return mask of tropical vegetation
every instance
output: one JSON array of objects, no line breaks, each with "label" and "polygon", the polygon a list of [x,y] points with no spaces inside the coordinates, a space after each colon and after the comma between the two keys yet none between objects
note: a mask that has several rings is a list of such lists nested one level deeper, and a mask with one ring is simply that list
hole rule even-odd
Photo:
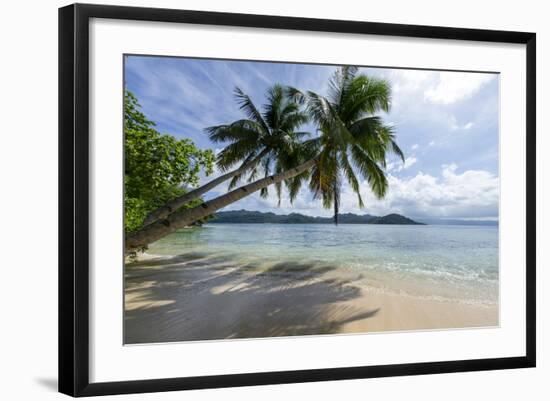
[{"label": "tropical vegetation", "polygon": [[[231,123],[206,128],[206,132],[213,143],[222,143],[227,145],[217,156],[217,166],[222,174],[203,185],[171,200],[150,213],[144,221],[146,225],[165,218],[173,211],[186,204],[195,200],[212,189],[230,179],[229,189],[234,188],[245,175],[249,173],[249,181],[253,180],[261,172],[268,176],[271,168],[276,163],[285,164],[284,156],[292,153],[294,149],[308,133],[296,131],[308,120],[308,115],[301,109],[297,103],[292,101],[285,95],[284,88],[277,84],[267,90],[267,103],[261,113],[256,107],[248,96],[239,88],[235,88],[235,97],[246,118]],[[264,198],[268,194],[267,188],[263,188],[261,194]],[[239,163],[239,168],[229,170]]]},{"label": "tropical vegetation", "polygon": [[[124,106],[124,155],[125,159],[124,174],[124,227],[127,234],[135,231],[143,226],[145,218],[151,211],[156,209],[175,197],[179,197],[186,192],[185,186],[193,186],[199,183],[199,173],[211,174],[213,170],[214,156],[212,150],[200,150],[188,139],[177,140],[174,136],[159,133],[155,128],[155,123],[147,119],[143,113],[135,96],[130,92],[126,90]],[[194,202],[179,206],[185,208],[191,208],[201,203],[201,199]]]},{"label": "tropical vegetation", "polygon": [[[301,187],[307,183],[316,198],[321,199],[324,207],[334,209],[334,223],[338,223],[339,206],[343,182],[347,180],[358,198],[359,206],[364,207],[360,192],[360,177],[364,178],[375,195],[380,198],[386,195],[388,184],[385,171],[387,154],[391,152],[404,159],[403,153],[397,145],[392,127],[385,125],[378,113],[389,111],[391,104],[391,87],[387,81],[358,73],[357,67],[342,67],[336,71],[329,83],[329,92],[326,97],[311,91],[303,92],[298,89],[276,85],[268,91],[268,103],[261,112],[243,92],[237,89],[236,97],[247,118],[229,124],[206,128],[210,139],[215,142],[229,143],[217,157],[217,166],[223,173],[239,162],[239,167],[228,174],[222,181],[231,179],[229,192],[195,206],[182,207],[182,197],[177,201],[156,209],[149,223],[126,235],[125,246],[126,252],[142,248],[168,234],[209,216],[218,210],[258,191],[265,197],[269,187],[274,186],[280,199],[282,186],[286,184],[290,200],[294,201]],[[316,125],[316,131],[310,135],[297,129],[309,119]],[[248,182],[240,187],[234,188],[247,173]]]}]

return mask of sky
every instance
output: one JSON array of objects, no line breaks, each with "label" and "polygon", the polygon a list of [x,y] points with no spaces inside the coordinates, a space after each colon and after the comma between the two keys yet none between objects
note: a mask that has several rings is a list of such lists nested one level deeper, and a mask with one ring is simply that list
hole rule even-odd
[{"label": "sky", "polygon": [[[392,88],[391,111],[379,114],[386,123],[394,126],[397,142],[405,154],[405,164],[393,156],[388,157],[387,172],[389,191],[382,201],[375,198],[364,179],[360,189],[366,207],[360,209],[348,183],[344,184],[340,209],[342,213],[382,215],[397,213],[413,218],[483,220],[498,220],[499,181],[499,74],[382,68],[361,68],[359,72],[389,80]],[[245,117],[232,95],[236,85],[249,95],[258,108],[264,104],[266,90],[275,82],[326,95],[329,81],[337,66],[165,57],[125,56],[125,85],[138,99],[146,116],[156,123],[159,131],[180,138],[189,138],[200,148],[220,151],[224,145],[211,143],[204,131],[206,127],[229,123]],[[257,192],[229,206],[223,210],[254,210],[284,214],[295,212],[313,216],[330,216],[332,211],[324,209],[305,186],[292,205],[284,193],[280,208],[274,194],[263,200]],[[226,192],[227,186],[222,184],[204,198],[210,199]],[[309,124],[302,129],[314,132],[315,127]],[[201,177],[202,182],[210,181],[211,177]]]}]

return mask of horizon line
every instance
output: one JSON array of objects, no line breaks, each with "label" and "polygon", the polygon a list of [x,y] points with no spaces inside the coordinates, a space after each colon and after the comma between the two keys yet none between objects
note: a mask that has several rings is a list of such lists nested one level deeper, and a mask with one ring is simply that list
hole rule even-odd
[{"label": "horizon line", "polygon": [[[420,220],[424,219],[445,221],[446,220],[451,220],[460,221],[465,223],[469,222],[476,223],[499,223],[499,217],[442,217],[410,216],[395,212],[393,212],[381,215],[367,213],[361,214],[350,212],[345,212],[343,213],[339,213],[340,216],[345,215],[365,216],[384,217],[391,215],[398,215],[412,219],[416,219]],[[215,213],[238,212],[252,212],[265,214],[270,213],[279,216],[289,216],[291,213],[313,218],[332,218],[333,216],[312,215],[301,213],[296,211],[287,213],[277,213],[273,211],[250,210],[246,209],[237,209],[225,210],[221,209]]]}]

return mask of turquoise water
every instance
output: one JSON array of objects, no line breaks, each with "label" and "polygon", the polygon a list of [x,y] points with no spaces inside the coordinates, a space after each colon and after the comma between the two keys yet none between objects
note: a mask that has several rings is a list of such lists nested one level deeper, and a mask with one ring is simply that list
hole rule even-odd
[{"label": "turquoise water", "polygon": [[166,237],[150,246],[149,253],[160,255],[206,254],[239,266],[250,266],[259,269],[285,264],[292,266],[324,266],[332,268],[332,274],[353,277],[379,290],[424,297],[439,298],[469,303],[498,304],[499,273],[498,246],[498,227],[428,225],[424,226],[400,225],[340,225],[230,224],[211,224],[200,228],[185,229]]}]

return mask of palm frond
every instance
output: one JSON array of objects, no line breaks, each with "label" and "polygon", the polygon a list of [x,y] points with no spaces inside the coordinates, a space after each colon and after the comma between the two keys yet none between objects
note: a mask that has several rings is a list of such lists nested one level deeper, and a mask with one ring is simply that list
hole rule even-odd
[{"label": "palm frond", "polygon": [[250,153],[242,162],[239,167],[240,170],[247,165],[249,165],[248,169],[237,174],[231,179],[228,188],[230,190],[236,187],[236,186],[242,179],[247,172],[248,171],[255,169],[258,164],[261,160],[261,158],[268,154],[268,150],[264,149],[259,153]]},{"label": "palm frond", "polygon": [[344,173],[352,189],[356,194],[358,198],[358,203],[360,208],[363,208],[364,206],[360,191],[360,185],[352,166],[348,158],[347,152],[341,152],[340,155],[341,156],[340,163],[342,167]]},{"label": "palm frond", "polygon": [[358,67],[352,66],[343,66],[337,69],[329,81],[329,86],[328,97],[335,106],[335,108],[339,109],[347,95],[350,83],[354,78],[358,70]]},{"label": "palm frond", "polygon": [[373,159],[372,160],[364,150],[357,146],[350,147],[353,161],[360,171],[362,175],[367,181],[372,191],[375,195],[379,199],[385,196],[388,188],[388,183],[384,172]]},{"label": "palm frond", "polygon": [[382,122],[381,118],[377,117],[367,117],[356,121],[352,124],[349,130],[355,139],[355,143],[359,146],[374,160],[385,165],[385,161],[387,150],[389,137],[387,136],[388,132]]},{"label": "palm frond", "polygon": [[282,86],[276,84],[268,89],[267,94],[267,103],[263,106],[264,112],[262,113],[264,121],[265,121],[271,132],[278,130],[280,125],[284,106],[284,91]]},{"label": "palm frond", "polygon": [[239,183],[243,177],[244,174],[238,174],[231,179],[229,184],[228,186],[228,190],[231,190],[235,188]]},{"label": "palm frond", "polygon": [[286,86],[285,89],[285,94],[290,101],[295,103],[299,105],[304,105],[307,101],[307,94],[296,88],[290,86]]},{"label": "palm frond", "polygon": [[287,113],[283,111],[281,114],[281,120],[278,127],[281,131],[291,132],[297,129],[301,126],[309,121],[309,116],[305,112],[299,111]]},{"label": "palm frond", "polygon": [[[271,164],[272,162],[270,157],[265,157],[262,161],[262,165],[263,173],[264,177],[268,177],[270,175],[271,169]],[[265,198],[267,198],[269,194],[269,187],[265,187],[260,190],[260,197]],[[256,179],[254,176],[254,179],[249,178],[249,182],[250,182]]]},{"label": "palm frond", "polygon": [[240,140],[252,137],[257,138],[261,135],[261,126],[252,120],[246,120],[242,119],[234,122],[230,124],[224,125],[213,126],[205,128],[205,132],[207,133],[210,140],[215,143]]},{"label": "palm frond", "polygon": [[379,78],[362,75],[358,75],[350,82],[348,90],[342,104],[341,111],[341,117],[344,122],[351,122],[360,118],[366,114],[372,115],[380,111],[388,112],[391,104],[391,87],[388,81]]},{"label": "palm frond", "polygon": [[257,148],[258,144],[255,138],[247,138],[232,143],[226,146],[217,156],[217,166],[221,171],[225,171],[242,160],[256,154],[258,149]]},{"label": "palm frond", "polygon": [[331,106],[329,101],[324,97],[313,92],[308,92],[307,111],[311,115],[312,119],[316,122],[321,130],[324,130],[330,128],[334,119],[335,115],[334,111]]},{"label": "palm frond", "polygon": [[384,127],[383,129],[387,134],[388,139],[387,140],[387,145],[388,143],[390,149],[389,150],[396,155],[401,159],[404,164],[405,160],[405,156],[403,152],[396,142],[394,132],[392,127]]},{"label": "palm frond", "polygon": [[239,105],[241,110],[243,110],[249,119],[254,121],[261,126],[265,133],[269,133],[269,128],[262,116],[248,95],[246,95],[239,87],[235,87],[234,94],[236,99]]},{"label": "palm frond", "polygon": [[274,184],[275,186],[276,194],[278,201],[278,205],[280,208],[282,197],[282,183],[280,182],[278,182]]}]

